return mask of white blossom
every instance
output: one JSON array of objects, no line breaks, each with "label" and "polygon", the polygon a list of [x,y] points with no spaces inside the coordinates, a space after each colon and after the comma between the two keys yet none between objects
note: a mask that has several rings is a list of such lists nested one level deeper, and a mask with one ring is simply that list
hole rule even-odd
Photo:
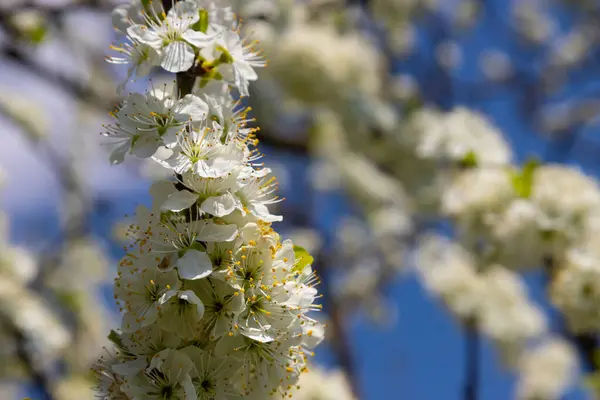
[{"label": "white blossom", "polygon": [[205,33],[193,29],[193,25],[200,19],[197,5],[191,0],[176,2],[162,21],[158,14],[145,19],[148,25],[142,24],[133,25],[127,28],[127,35],[137,42],[150,46],[159,52],[161,61],[160,65],[169,72],[179,72],[189,70],[193,65],[195,60],[194,47],[205,47],[214,39]]},{"label": "white blossom", "polygon": [[558,400],[575,382],[578,366],[577,354],[570,344],[562,339],[556,338],[547,338],[541,344],[526,352],[521,359],[519,364],[520,380],[518,384],[517,395],[519,400],[534,400],[538,399],[553,400]]},{"label": "white blossom", "polygon": [[570,329],[576,333],[596,332],[600,327],[600,311],[597,306],[600,299],[600,266],[599,259],[595,252],[588,250],[575,248],[568,251],[567,255],[551,285],[550,297],[555,306],[562,312]]},{"label": "white blossom", "polygon": [[111,161],[116,164],[123,161],[125,154],[129,152],[140,158],[147,158],[153,156],[160,146],[172,147],[177,142],[177,133],[186,127],[186,123],[190,120],[202,121],[206,118],[208,111],[208,105],[199,97],[192,95],[187,95],[178,100],[176,95],[172,95],[163,90],[155,88],[144,95],[137,93],[130,94],[119,108],[113,115],[116,120],[115,124],[106,126],[108,137],[115,139],[116,147],[111,156]]}]

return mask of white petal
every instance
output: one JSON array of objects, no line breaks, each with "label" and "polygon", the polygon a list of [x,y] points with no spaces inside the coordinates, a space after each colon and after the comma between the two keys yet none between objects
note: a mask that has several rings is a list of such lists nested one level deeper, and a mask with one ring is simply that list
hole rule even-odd
[{"label": "white petal", "polygon": [[219,357],[224,357],[228,356],[239,357],[243,356],[242,352],[235,351],[236,348],[244,346],[244,341],[243,336],[239,335],[231,337],[227,335],[223,335],[215,347],[215,354]]},{"label": "white petal", "polygon": [[167,199],[161,207],[161,210],[166,211],[173,211],[178,212],[189,208],[197,201],[198,197],[197,195],[186,190],[183,190],[172,193]]},{"label": "white petal", "polygon": [[218,217],[222,217],[231,213],[236,209],[238,202],[230,193],[228,193],[220,196],[210,197],[201,203],[200,209],[214,216]]},{"label": "white petal", "polygon": [[263,330],[262,329],[250,328],[245,328],[241,330],[242,335],[243,335],[249,338],[260,342],[265,343],[273,342],[275,338],[274,337],[274,336],[269,334]]},{"label": "white petal", "polygon": [[193,228],[197,235],[198,240],[203,241],[215,242],[232,241],[237,237],[237,226],[233,224],[216,224],[211,221],[198,221],[198,224]]},{"label": "white petal", "polygon": [[201,48],[209,46],[214,40],[214,37],[201,32],[196,31],[192,30],[187,30],[181,35],[186,41],[195,46]]},{"label": "white petal", "polygon": [[229,319],[222,315],[220,315],[217,319],[212,331],[212,335],[217,338],[222,336],[226,334],[230,331],[231,331],[232,325],[231,321]]},{"label": "white petal", "polygon": [[114,364],[112,367],[112,371],[120,375],[134,375],[141,371],[146,367],[147,363],[144,357],[139,357],[134,360],[122,363]]},{"label": "white petal", "polygon": [[186,374],[181,381],[181,384],[184,390],[186,400],[197,400],[197,394],[191,378],[190,375]]},{"label": "white petal", "polygon": [[255,203],[250,207],[249,207],[253,215],[254,215],[260,219],[264,220],[266,222],[279,222],[283,220],[283,216],[272,215],[264,204],[260,203]]},{"label": "white petal", "polygon": [[216,178],[225,176],[242,163],[243,154],[240,150],[234,149],[227,149],[207,160],[201,160],[194,164],[194,171],[202,177],[209,178]]},{"label": "white petal", "polygon": [[158,302],[160,305],[164,305],[166,303],[173,297],[177,295],[178,291],[176,290],[170,290],[161,295],[161,296],[158,301]]},{"label": "white petal", "polygon": [[115,148],[112,152],[110,156],[110,161],[112,165],[121,164],[124,160],[125,155],[130,148],[130,144],[131,143],[127,142]]},{"label": "white petal", "polygon": [[190,45],[182,41],[174,41],[167,46],[164,50],[163,58],[161,65],[166,71],[175,73],[188,70],[193,66],[195,57],[193,49]]},{"label": "white petal", "polygon": [[188,115],[194,120],[200,120],[205,119],[208,112],[209,108],[207,103],[197,96],[193,95],[187,95],[181,100],[180,104],[182,107],[180,112]]},{"label": "white petal", "polygon": [[182,279],[191,280],[195,280],[204,278],[208,276],[212,273],[212,263],[206,253],[198,251],[199,250],[190,249],[179,259],[178,264],[179,275]]},{"label": "white petal", "polygon": [[193,291],[189,290],[185,290],[187,291],[180,292],[179,297],[182,300],[186,301],[187,303],[195,305],[197,308],[197,316],[198,320],[202,319],[204,312],[205,308],[203,304]]},{"label": "white petal", "polygon": [[253,81],[258,79],[258,76],[252,66],[245,62],[241,62],[235,64],[238,71],[245,79],[249,81]]},{"label": "white petal", "polygon": [[169,10],[168,15],[169,18],[177,19],[181,18],[184,19],[190,19],[190,23],[194,23],[198,21],[199,17],[197,4],[192,1],[186,0],[184,1],[179,1]]},{"label": "white petal", "polygon": [[143,25],[131,25],[127,30],[127,35],[134,40],[151,46],[155,48],[160,49],[162,45],[162,41],[155,31],[152,30]]},{"label": "white petal", "polygon": [[324,337],[324,330],[323,325],[317,322],[315,325],[309,324],[303,324],[303,333],[302,340],[303,338],[303,343],[307,348],[311,349],[317,346],[323,341]]},{"label": "white petal", "polygon": [[150,135],[146,135],[139,138],[133,145],[131,151],[136,157],[143,158],[149,158],[155,153],[159,146],[159,141],[154,137]]}]

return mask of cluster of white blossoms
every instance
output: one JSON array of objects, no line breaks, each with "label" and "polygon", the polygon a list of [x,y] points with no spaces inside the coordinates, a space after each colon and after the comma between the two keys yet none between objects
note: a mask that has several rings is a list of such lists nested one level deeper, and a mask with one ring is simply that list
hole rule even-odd
[{"label": "cluster of white blossoms", "polygon": [[353,394],[347,378],[341,370],[337,370],[327,371],[312,365],[309,373],[303,374],[300,379],[298,387],[293,392],[293,396],[294,400],[356,400]]},{"label": "cluster of white blossoms", "polygon": [[563,393],[564,389],[574,382],[578,368],[578,362],[576,353],[568,343],[561,339],[553,337],[549,337],[537,346],[530,352],[522,357],[519,364],[520,378],[517,391],[518,399],[523,400],[550,399],[560,399]]},{"label": "cluster of white blossoms", "polygon": [[450,311],[463,321],[483,332],[497,344],[507,365],[515,365],[527,344],[545,333],[547,329],[546,319],[541,309],[529,300],[525,286],[517,274],[499,265],[491,265],[482,270],[478,266],[478,258],[460,245],[447,239],[435,236],[425,236],[418,247],[418,271],[427,289],[441,297]]},{"label": "cluster of white blossoms", "polygon": [[116,29],[126,35],[126,42],[120,46],[114,46],[113,49],[121,53],[121,57],[109,57],[109,62],[130,64],[129,75],[143,76],[149,73],[152,67],[159,66],[170,72],[177,73],[191,70],[205,82],[212,79],[224,80],[235,85],[242,95],[247,95],[249,82],[258,78],[254,68],[267,65],[253,47],[254,43],[241,38],[238,31],[238,21],[230,7],[222,5],[220,1],[208,0],[195,0],[173,1],[172,7],[166,13],[161,1],[139,0],[116,8],[113,13],[113,23]]},{"label": "cluster of white blossoms", "polygon": [[247,110],[231,97],[229,88],[233,87],[243,95],[247,93],[248,82],[256,78],[253,67],[265,64],[239,35],[238,23],[230,8],[215,1],[178,1],[167,12],[159,3],[141,0],[115,9],[115,27],[127,35],[128,43],[119,49],[138,76],[157,64],[171,72],[180,72],[195,82],[189,93],[153,88],[145,94],[130,94],[113,115],[117,121],[107,127],[107,135],[116,141],[111,161],[118,164],[128,154],[151,159],[173,172],[173,179],[156,182],[150,190],[153,200],[151,208],[140,206],[136,212],[137,222],[131,225],[129,233],[133,240],[120,264],[114,286],[116,299],[123,313],[121,328],[109,336],[117,348],[98,363],[96,371],[100,379],[98,390],[100,399],[266,399],[269,395],[288,396],[306,367],[307,357],[323,338],[323,326],[308,313],[321,307],[313,303],[319,297],[315,288],[318,281],[311,267],[312,256],[289,240],[282,241],[270,224],[283,218],[270,213],[268,206],[281,200],[275,193],[278,184],[259,160],[254,129],[248,128]]},{"label": "cluster of white blossoms", "polygon": [[[477,328],[496,343],[506,364],[521,375],[520,399],[557,398],[574,382],[569,372],[576,363],[575,350],[566,342],[556,342],[549,337],[546,318],[542,310],[528,299],[526,287],[518,273],[524,270],[543,267],[549,273],[549,299],[561,312],[569,330],[575,334],[596,334],[600,328],[600,315],[597,311],[600,299],[600,256],[597,238],[600,206],[600,187],[596,181],[573,167],[551,164],[543,165],[532,159],[519,168],[511,163],[511,155],[499,132],[483,125],[459,123],[464,117],[454,119],[454,128],[444,130],[432,123],[440,117],[428,113],[427,119],[417,115],[417,126],[431,133],[416,139],[422,156],[429,156],[438,161],[447,158],[454,160],[452,172],[441,172],[444,178],[440,191],[439,211],[441,216],[450,220],[455,228],[455,244],[447,243],[443,246],[430,239],[422,243],[418,269],[427,288],[441,297],[451,311],[464,321]],[[477,140],[466,140],[469,135]]]},{"label": "cluster of white blossoms", "polygon": [[[381,80],[379,74],[381,60],[378,52],[371,41],[356,33],[340,34],[328,24],[305,21],[299,21],[290,26],[281,36],[272,37],[266,50],[268,54],[272,54],[271,71],[283,88],[300,100],[309,104],[331,104],[341,101],[350,89],[359,91],[362,95],[374,97],[381,89]],[[298,69],[296,65],[303,65]],[[295,6],[301,8],[302,4]]]}]

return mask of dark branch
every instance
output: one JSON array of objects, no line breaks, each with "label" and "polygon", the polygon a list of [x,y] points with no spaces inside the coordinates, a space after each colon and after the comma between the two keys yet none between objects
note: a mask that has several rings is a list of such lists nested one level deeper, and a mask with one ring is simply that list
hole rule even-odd
[{"label": "dark branch", "polygon": [[28,341],[24,333],[10,321],[4,321],[9,334],[15,339],[17,357],[21,360],[26,371],[31,378],[33,383],[40,394],[40,400],[55,400],[53,393],[51,380],[43,369],[38,367],[39,363],[34,358],[31,353],[28,345]]},{"label": "dark branch", "polygon": [[479,370],[479,334],[476,323],[473,321],[467,323],[465,326],[465,371],[464,394],[464,400],[478,400]]}]

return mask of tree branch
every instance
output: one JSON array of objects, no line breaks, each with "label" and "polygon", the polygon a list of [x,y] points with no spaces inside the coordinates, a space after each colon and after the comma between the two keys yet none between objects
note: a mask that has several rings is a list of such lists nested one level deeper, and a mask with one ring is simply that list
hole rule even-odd
[{"label": "tree branch", "polygon": [[476,321],[468,321],[465,326],[465,379],[463,396],[464,400],[478,400],[479,371],[479,334]]},{"label": "tree branch", "polygon": [[40,400],[55,400],[53,392],[51,380],[42,368],[38,368],[38,364],[32,355],[28,348],[28,341],[24,333],[19,330],[11,321],[4,321],[9,334],[15,339],[16,347],[16,355],[22,362],[32,381],[36,388],[40,393]]}]

